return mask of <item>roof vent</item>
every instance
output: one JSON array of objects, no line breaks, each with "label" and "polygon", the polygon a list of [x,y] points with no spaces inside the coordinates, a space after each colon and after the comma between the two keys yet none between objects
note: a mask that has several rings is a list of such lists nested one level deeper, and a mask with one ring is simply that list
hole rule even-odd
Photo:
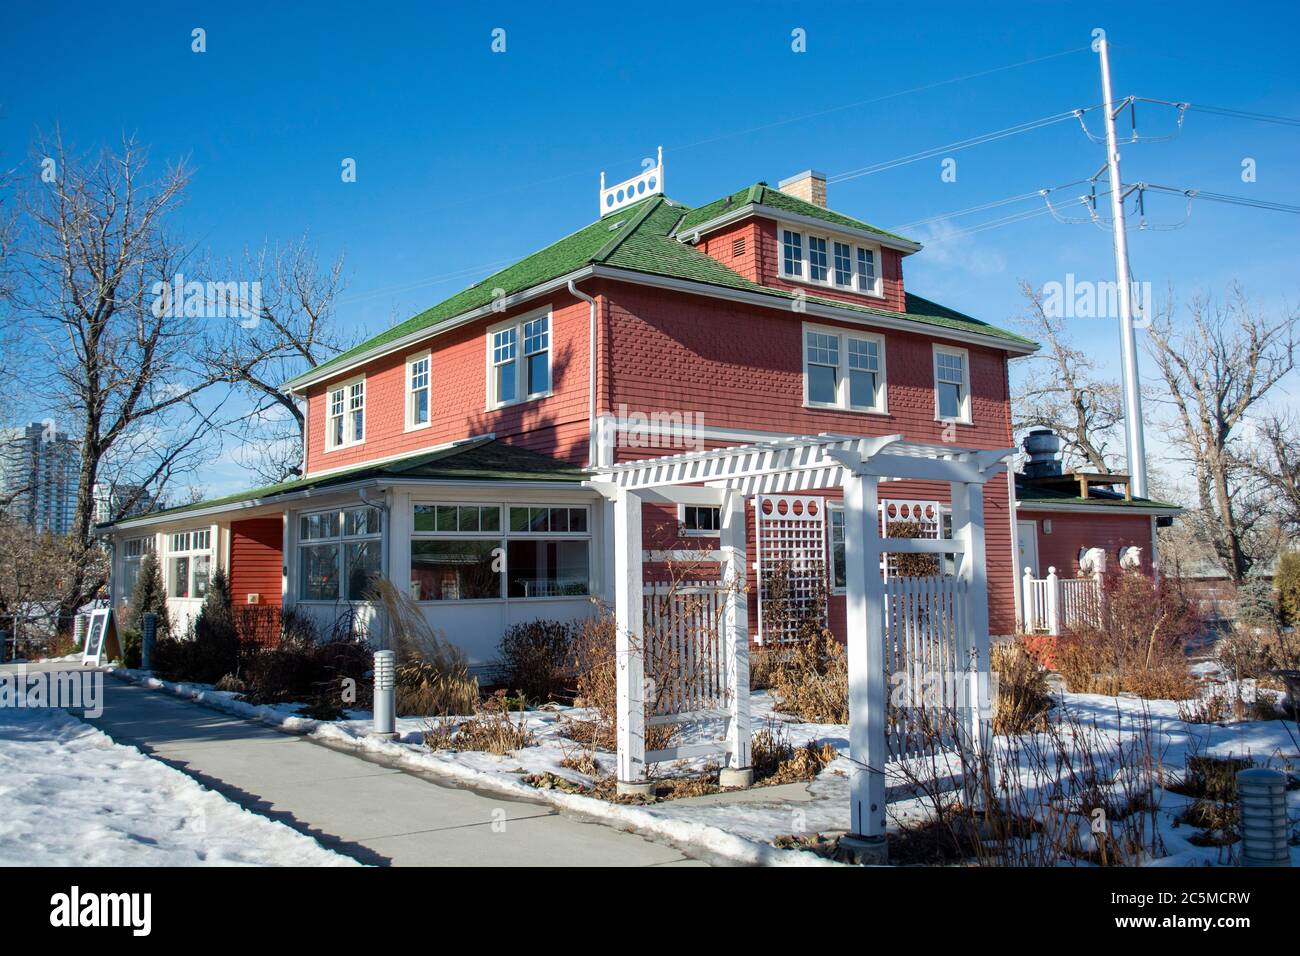
[{"label": "roof vent", "polygon": [[1062,470],[1060,458],[1061,444],[1060,438],[1052,429],[1044,427],[1030,430],[1023,439],[1022,446],[1028,456],[1028,460],[1023,469],[1024,476],[1033,478],[1061,476]]},{"label": "roof vent", "polygon": [[782,180],[778,184],[778,189],[786,194],[827,209],[827,178],[825,172],[809,169],[795,175]]},{"label": "roof vent", "polygon": [[664,174],[662,154],[662,145],[658,149],[657,165],[650,165],[650,159],[643,160],[643,171],[638,175],[609,187],[605,186],[605,173],[602,169],[600,176],[599,214],[603,216],[625,206],[655,194],[664,194]]}]

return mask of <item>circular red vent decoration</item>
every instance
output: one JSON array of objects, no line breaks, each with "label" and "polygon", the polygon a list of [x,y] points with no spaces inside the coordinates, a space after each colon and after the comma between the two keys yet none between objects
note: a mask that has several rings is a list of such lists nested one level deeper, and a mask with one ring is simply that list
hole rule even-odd
[{"label": "circular red vent decoration", "polygon": [[803,514],[804,508],[802,501],[796,500],[793,504],[792,508],[793,512],[797,517]]},{"label": "circular red vent decoration", "polygon": [[762,504],[762,510],[765,515],[771,515],[773,508],[773,502],[769,499],[765,499]]},{"label": "circular red vent decoration", "polygon": [[897,517],[897,506],[891,503],[888,507],[887,511],[890,518]]},{"label": "circular red vent decoration", "polygon": [[788,504],[786,500],[783,499],[778,502],[777,507],[778,513],[781,515],[785,515],[788,510]]},{"label": "circular red vent decoration", "polygon": [[808,514],[811,516],[816,516],[818,512],[818,504],[814,501],[810,501],[808,504]]}]

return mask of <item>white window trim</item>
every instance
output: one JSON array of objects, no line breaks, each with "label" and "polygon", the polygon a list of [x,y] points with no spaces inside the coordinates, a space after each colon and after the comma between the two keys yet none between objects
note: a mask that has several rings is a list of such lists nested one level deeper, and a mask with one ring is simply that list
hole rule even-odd
[{"label": "white window trim", "polygon": [[[209,527],[201,527],[167,533],[165,540],[166,549],[162,567],[164,589],[167,601],[202,601],[203,597],[195,597],[194,577],[195,569],[194,558],[206,556],[209,560],[208,565],[209,587],[211,586],[211,578],[216,569],[216,557],[213,545],[213,529]],[[174,568],[176,558],[189,558],[187,569],[187,596],[181,597],[173,594],[176,578]],[[184,535],[183,543],[184,547],[176,548],[177,537]],[[202,536],[205,540],[205,545],[199,546],[196,541],[196,536]]]},{"label": "white window trim", "polygon": [[[404,374],[405,378],[405,431],[407,432],[429,428],[432,423],[432,367],[431,348],[425,351],[407,356],[405,360]],[[424,422],[414,422],[414,404],[413,399],[416,391],[412,388],[412,368],[414,364],[423,360],[428,362],[427,381],[424,389],[429,397],[427,402],[428,412],[428,420]]]},{"label": "white window trim", "polygon": [[[805,408],[843,411],[864,414],[888,415],[888,384],[885,337],[879,334],[853,329],[804,323],[801,330],[802,373],[803,383],[803,403]],[[839,337],[839,363],[837,367],[837,403],[825,403],[812,401],[809,394],[809,377],[808,332],[832,335]],[[877,344],[879,360],[877,398],[877,405],[872,407],[851,406],[848,402],[849,390],[847,338],[870,340]]]},{"label": "white window trim", "polygon": [[[571,503],[536,501],[514,502],[432,499],[420,499],[411,502],[411,539],[452,540],[458,539],[481,540],[498,540],[503,555],[510,540],[583,540],[588,542],[588,595],[558,596],[510,597],[508,592],[507,567],[503,563],[500,577],[498,598],[413,599],[420,606],[472,605],[548,602],[571,600],[589,602],[596,593],[595,570],[596,557],[593,528],[593,508],[587,502]],[[459,531],[415,530],[414,518],[416,506],[458,506],[499,507],[501,528],[499,532],[483,531]],[[509,524],[511,507],[583,509],[587,514],[587,530],[580,532],[538,531],[510,531]]]},{"label": "white window trim", "polygon": [[[326,453],[364,444],[366,437],[366,414],[369,390],[366,385],[365,373],[327,387],[325,394],[325,445],[324,449]],[[351,387],[359,383],[363,386],[361,413],[362,421],[362,437],[358,439],[350,437],[350,430],[347,426],[351,411],[349,405]],[[331,395],[341,390],[343,394],[343,404],[344,438],[341,443],[334,443],[333,415],[331,413]]]},{"label": "white window trim", "polygon": [[679,529],[679,537],[719,538],[720,534],[721,512],[721,507],[713,505],[693,505],[689,507],[709,508],[719,512],[719,530],[712,531],[697,529],[689,529],[685,527],[687,505],[678,503],[677,514]]},{"label": "white window trim", "polygon": [[[384,511],[372,505],[358,504],[348,504],[329,508],[320,508],[293,513],[292,519],[296,524],[293,529],[295,544],[295,590],[301,593],[303,568],[302,551],[308,548],[333,545],[337,547],[336,567],[339,583],[339,596],[334,599],[298,598],[296,603],[315,606],[335,606],[343,604],[366,606],[374,603],[358,599],[349,599],[344,594],[346,582],[346,545],[369,541],[380,541],[382,569],[386,522]],[[302,519],[315,515],[337,513],[339,520],[339,534],[330,537],[304,538],[301,531]],[[375,533],[345,535],[346,520],[344,516],[347,511],[367,509],[372,508],[378,513],[379,531]]]},{"label": "white window trim", "polygon": [[[555,324],[550,304],[491,326],[486,330],[485,339],[486,372],[485,381],[486,410],[491,411],[542,400],[554,394],[554,366]],[[543,392],[527,394],[508,401],[498,401],[496,395],[496,381],[493,351],[493,337],[495,333],[512,327],[516,327],[516,388],[521,391],[526,387],[527,375],[524,350],[524,325],[542,317],[548,318],[547,335],[548,388]]]},{"label": "white window trim", "polygon": [[[932,343],[932,367],[935,419],[940,422],[973,425],[972,408],[972,399],[970,383],[971,372],[969,350],[962,348]],[[944,416],[940,413],[938,359],[941,354],[958,356],[962,359],[963,377],[963,398],[961,414],[954,417]]]},{"label": "white window trim", "polygon": [[[783,222],[777,222],[778,276],[787,281],[815,287],[831,289],[877,299],[884,299],[883,259],[881,247],[850,236]],[[825,280],[814,280],[811,276],[810,260],[811,250],[810,236],[826,241],[827,259],[827,276]],[[798,275],[786,271],[784,236],[786,230],[797,233],[801,236],[800,250],[802,274]],[[861,289],[857,269],[858,249],[865,249],[873,254],[876,269],[875,288],[868,290]],[[836,242],[849,246],[851,280],[849,285],[841,285],[835,282],[835,247]]]}]

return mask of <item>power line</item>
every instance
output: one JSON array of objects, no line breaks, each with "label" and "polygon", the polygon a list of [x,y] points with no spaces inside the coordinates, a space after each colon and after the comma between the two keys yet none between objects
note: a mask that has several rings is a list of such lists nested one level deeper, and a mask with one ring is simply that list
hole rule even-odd
[{"label": "power line", "polygon": [[1133,97],[1134,100],[1179,108],[1181,110],[1198,112],[1290,126],[1300,127],[1300,118],[1240,110],[1231,108],[1143,97]]},{"label": "power line", "polygon": [[837,183],[883,171],[947,153],[956,151],[1052,125],[1080,116],[1099,107],[1094,105],[1086,108],[1066,111],[975,136],[967,139],[909,154],[875,164],[828,177],[827,183]]},{"label": "power line", "polygon": [[746,129],[725,133],[687,144],[665,147],[665,152],[682,151],[733,137],[762,131],[863,106],[870,105],[902,96],[925,91],[1015,69],[1026,66],[1089,50],[1090,46],[1082,46],[1009,64],[897,91],[764,124]]},{"label": "power line", "polygon": [[1140,182],[1133,187],[1140,190],[1151,190],[1166,193],[1185,196],[1188,200],[1203,199],[1210,201],[1272,211],[1300,214],[1300,205],[1289,204],[1268,200],[1257,199],[1207,191],[1194,188],[1180,188]]}]

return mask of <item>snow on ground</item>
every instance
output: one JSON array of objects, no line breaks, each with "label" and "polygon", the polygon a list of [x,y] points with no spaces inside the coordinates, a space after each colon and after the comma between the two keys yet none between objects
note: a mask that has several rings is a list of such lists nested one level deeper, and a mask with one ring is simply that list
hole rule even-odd
[{"label": "snow on ground", "polygon": [[[583,749],[559,732],[565,716],[585,717],[581,709],[557,707],[528,711],[525,718],[538,743],[502,757],[484,752],[431,751],[422,742],[427,718],[398,718],[396,742],[370,738],[370,713],[352,710],[347,721],[323,722],[298,715],[299,705],[255,706],[205,685],[168,683],[139,672],[117,671],[119,676],[274,726],[384,756],[399,765],[436,774],[477,788],[545,800],[567,811],[708,851],[736,862],[798,865],[823,863],[811,853],[776,850],[770,842],[780,835],[844,832],[849,826],[848,726],[804,723],[774,712],[772,700],[764,691],[750,697],[754,731],[771,720],[780,724],[788,740],[797,748],[806,742],[831,743],[841,754],[809,784],[751,789],[742,798],[711,796],[638,805],[619,804],[558,790],[539,790],[521,782],[527,774],[550,773],[581,784],[591,784],[594,778],[560,766],[565,756]],[[1182,773],[1188,755],[1249,756],[1260,764],[1293,771],[1300,767],[1300,732],[1293,721],[1253,721],[1219,725],[1187,723],[1180,718],[1178,702],[1062,693],[1054,715],[1068,715],[1104,748],[1117,748],[1149,723],[1158,761],[1174,780]],[[1168,855],[1156,862],[1165,865],[1211,865],[1229,862],[1228,852],[1187,842],[1198,830],[1174,824],[1191,799],[1162,790],[1158,827]],[[1020,762],[1019,774],[1034,788],[1024,753],[1010,759],[1007,738],[994,738],[1007,766]],[[697,742],[719,735],[721,726],[688,727],[683,742]],[[1292,823],[1300,823],[1300,789],[1286,793]],[[703,767],[703,759],[661,769],[662,777]],[[901,801],[892,807],[906,818],[917,815],[917,801]],[[597,752],[602,775],[614,770],[614,753]],[[888,785],[901,788],[907,781],[895,773]],[[1292,848],[1293,865],[1300,866],[1300,847]]]},{"label": "snow on ground", "polygon": [[112,739],[61,709],[0,709],[0,865],[93,866],[285,865],[290,866],[329,866],[356,865],[352,859],[327,850],[311,838],[241,808],[178,771]]}]

